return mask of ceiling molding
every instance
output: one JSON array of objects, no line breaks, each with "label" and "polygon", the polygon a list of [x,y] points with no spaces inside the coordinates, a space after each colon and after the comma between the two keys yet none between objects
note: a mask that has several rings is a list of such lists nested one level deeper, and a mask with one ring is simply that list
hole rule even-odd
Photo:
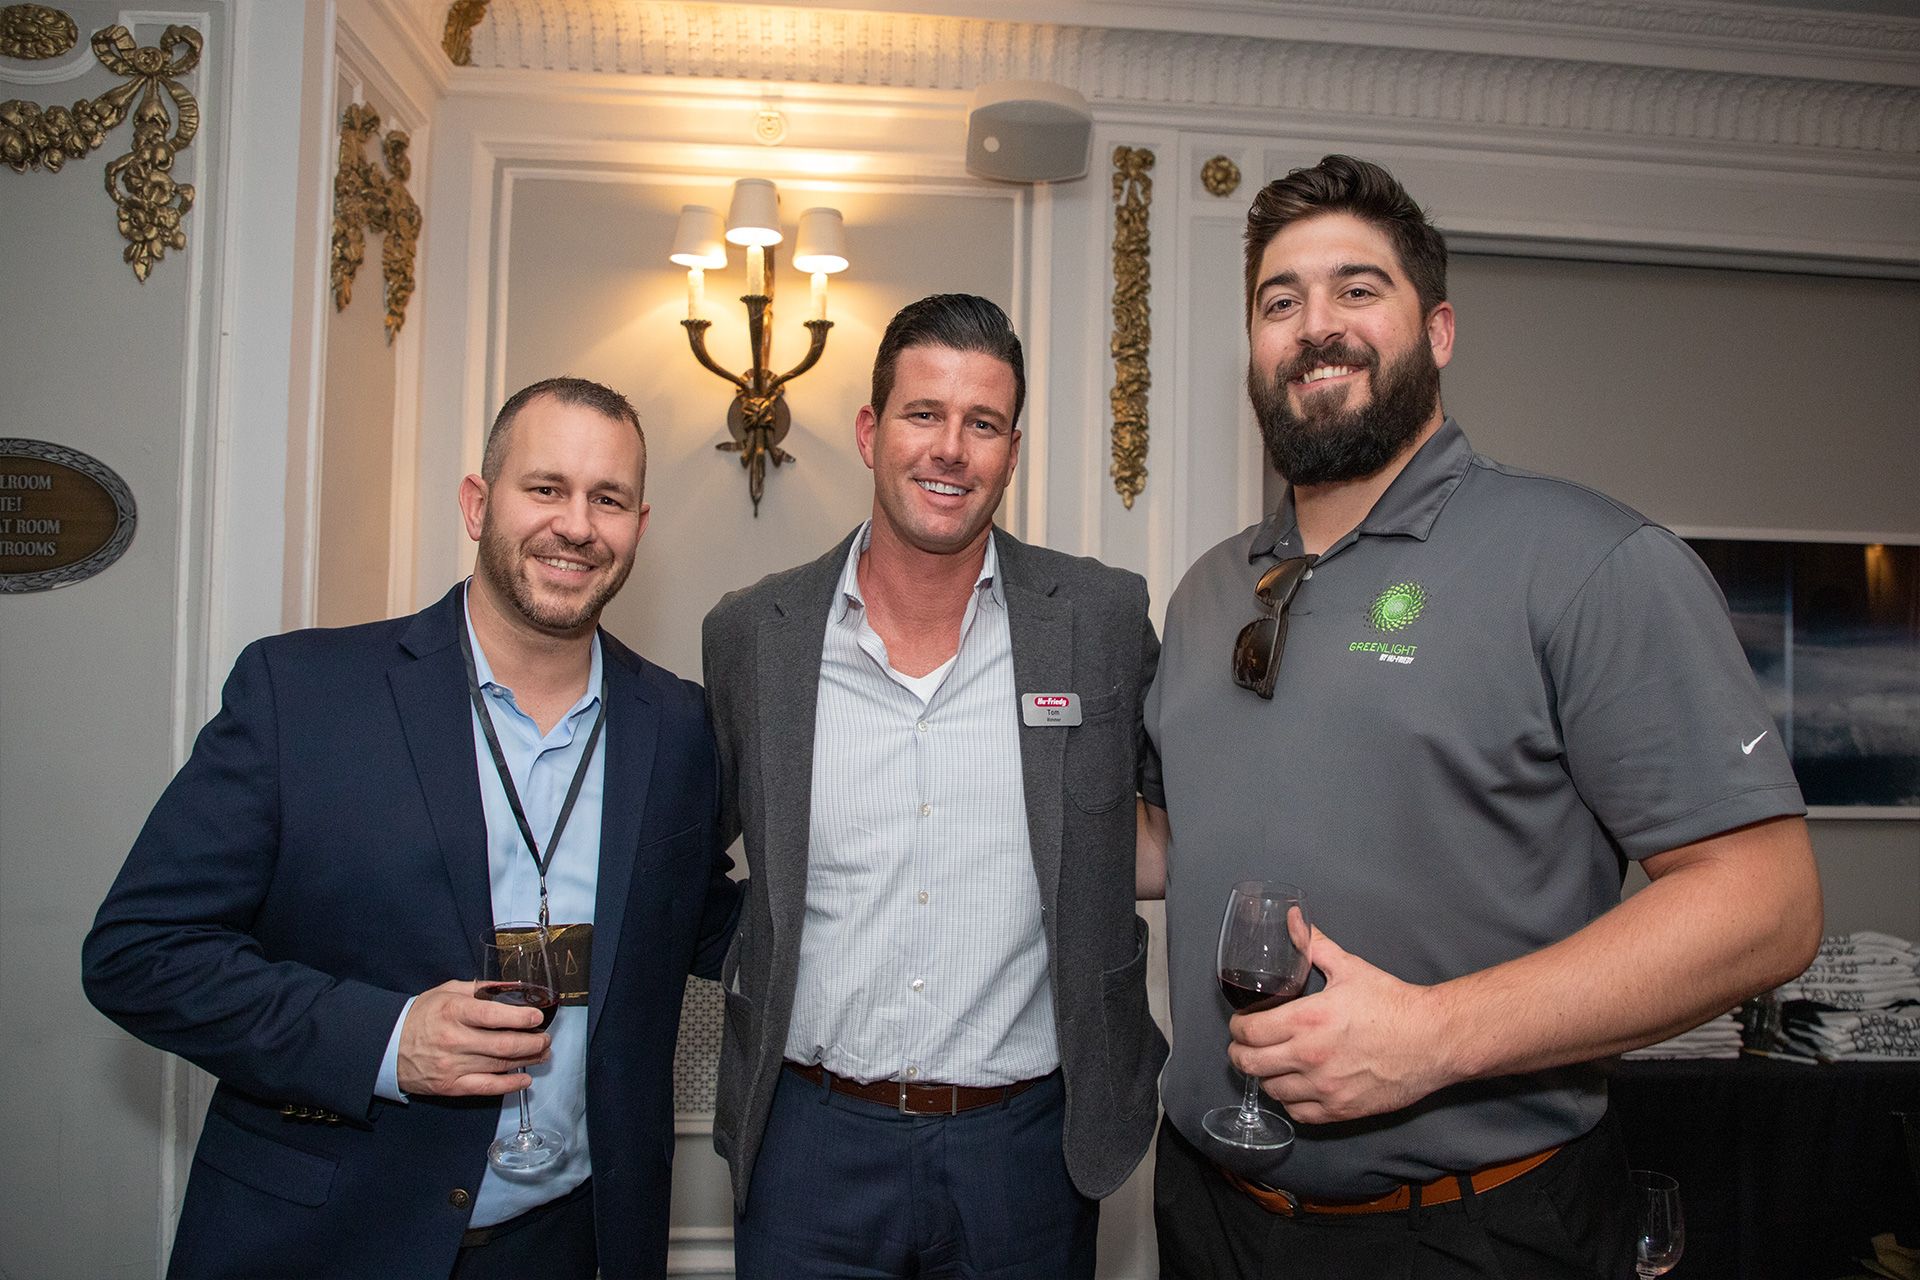
[{"label": "ceiling molding", "polygon": [[[1163,106],[1425,123],[1447,130],[1522,129],[1565,138],[1625,138],[1661,146],[1721,145],[1772,151],[1791,169],[1795,157],[1891,164],[1890,173],[1920,172],[1920,88],[1894,84],[1300,39],[1277,39],[799,7],[590,0],[495,0],[472,41],[477,68],[589,72],[668,78],[959,91],[998,79],[1044,79],[1076,88],[1098,107]],[[1594,21],[1783,41],[1805,31],[1806,15],[1732,7],[1613,2],[1579,7]],[[1365,0],[1372,11],[1447,13],[1457,21],[1541,21],[1554,7],[1537,0]],[[1846,20],[1814,24],[1830,38],[1878,39],[1882,47],[1920,41],[1920,22]],[[1243,2],[1232,9],[1306,10],[1311,5]]]},{"label": "ceiling molding", "polygon": [[[1673,0],[1585,0],[1571,7],[1562,0],[1349,0],[1347,7],[1397,16],[1417,14],[1457,21],[1519,23],[1540,29],[1622,32],[1638,36],[1678,36],[1751,45],[1814,46],[1878,52],[1920,51],[1920,21],[1875,15],[1761,7],[1749,4],[1684,3]],[[1274,0],[1261,8],[1299,9],[1313,6]]]},{"label": "ceiling molding", "polygon": [[341,30],[352,32],[370,48],[378,50],[383,63],[405,61],[409,70],[395,72],[425,86],[433,100],[443,96],[449,87],[452,66],[438,42],[439,25],[444,21],[446,3],[429,4],[422,0],[336,0],[335,19]]},{"label": "ceiling molding", "polygon": [[[1117,33],[1216,35],[1263,41],[1302,41],[1598,61],[1920,86],[1920,19],[1679,0],[1331,0],[1029,0],[1020,22],[1007,22],[1005,0],[829,0],[828,4],[773,0],[756,3],[695,3],[684,0],[495,0],[476,32],[493,34],[495,61],[475,65],[617,70],[604,64],[605,44],[632,40],[635,31],[663,29],[693,35],[708,27],[770,13],[851,24],[855,30],[908,23],[921,39],[941,40],[955,21],[1032,31],[1073,27]],[[397,0],[421,8],[424,22],[446,7],[431,0]]]},{"label": "ceiling molding", "polygon": [[[1375,23],[1390,44],[1407,40],[1409,24],[1431,29],[1450,29],[1481,46],[1492,32],[1526,33],[1544,40],[1629,39],[1648,47],[1665,43],[1799,54],[1816,48],[1876,55],[1898,55],[1920,51],[1920,19],[1879,14],[1684,0],[1473,0],[1153,0],[1033,0],[1025,8],[1028,20],[1053,24],[1278,38],[1298,33],[1284,28],[1306,23],[1336,38],[1353,24]],[[1005,17],[1004,0],[891,0],[886,10],[936,16],[992,19]],[[880,7],[872,0],[758,0],[776,7],[866,11]]]}]

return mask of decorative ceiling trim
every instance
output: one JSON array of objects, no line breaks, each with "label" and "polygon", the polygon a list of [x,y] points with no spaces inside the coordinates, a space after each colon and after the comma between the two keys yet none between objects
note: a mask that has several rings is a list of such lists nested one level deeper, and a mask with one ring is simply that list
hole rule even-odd
[{"label": "decorative ceiling trim", "polygon": [[[1816,13],[1805,10],[1765,10],[1754,4],[1687,4],[1682,0],[1584,0],[1572,7],[1563,0],[1352,0],[1343,10],[1399,17],[1414,15],[1477,23],[1513,23],[1583,35],[1678,36],[1744,44],[1774,44],[1788,48],[1827,48],[1887,54],[1920,50],[1920,24],[1905,17],[1877,17],[1871,13]],[[1305,16],[1326,13],[1320,6],[1279,1],[1270,8]]]},{"label": "decorative ceiling trim", "polygon": [[[1031,21],[1125,29],[1268,36],[1279,22],[1310,23],[1324,33],[1357,23],[1405,27],[1414,22],[1430,30],[1450,29],[1466,38],[1498,31],[1572,40],[1615,39],[1642,43],[1700,44],[1797,54],[1819,51],[1884,55],[1920,50],[1920,21],[1902,16],[1764,7],[1749,0],[1583,0],[1576,5],[1560,0],[1160,0],[1033,0],[1024,7]],[[1004,0],[890,0],[887,9],[931,16],[997,18],[1005,12]],[[763,4],[852,11],[875,8],[875,0],[759,0]]]},{"label": "decorative ceiling trim", "polygon": [[[499,0],[472,35],[474,66],[691,78],[965,91],[994,79],[1040,79],[1072,86],[1097,104],[1188,106],[1411,120],[1453,127],[1506,128],[1778,149],[1920,159],[1920,87],[1498,54],[1094,28],[978,19],[708,4],[644,3],[614,6],[587,0]],[[1620,21],[1641,10],[1651,22],[1665,7],[1616,3],[1608,9]],[[1391,0],[1400,5],[1459,11],[1469,0]],[[1541,10],[1520,0],[1478,0],[1489,11]],[[1700,23],[1733,24],[1728,11],[1681,11]],[[1920,23],[1886,23],[1887,37],[1920,35]],[[1754,29],[1792,30],[1778,22]]]},{"label": "decorative ceiling trim", "polygon": [[471,34],[474,27],[484,18],[490,0],[454,0],[448,7],[442,40],[442,46],[449,60],[456,66],[471,66]]},{"label": "decorative ceiling trim", "polygon": [[[1517,23],[1562,30],[1690,37],[1753,44],[1774,44],[1796,48],[1812,46],[1875,52],[1920,51],[1920,22],[1895,17],[1761,8],[1755,5],[1697,4],[1673,0],[1585,0],[1571,7],[1562,0],[1350,0],[1343,8],[1392,16],[1419,15],[1480,22]],[[1316,6],[1296,3],[1274,3],[1273,9],[1313,13]]]},{"label": "decorative ceiling trim", "polygon": [[[933,33],[955,21],[1031,27],[1071,27],[1146,35],[1188,33],[1260,40],[1319,33],[1316,38],[1384,45],[1412,45],[1411,27],[1452,33],[1462,52],[1487,46],[1490,35],[1524,35],[1546,44],[1520,52],[1546,56],[1594,40],[1641,47],[1650,56],[1656,46],[1693,46],[1750,53],[1888,60],[1920,52],[1920,18],[1772,8],[1750,3],[1691,3],[1686,0],[1530,0],[1182,0],[1179,4],[1093,0],[1033,0],[1024,23],[1005,23],[1003,2],[897,0],[883,13],[875,0],[822,4],[777,0],[760,4],[687,0],[501,0],[486,28],[504,38],[500,52],[511,61],[478,65],[542,65],[524,58],[528,31],[591,58],[602,34],[657,17],[691,33],[714,21],[778,14],[868,25],[904,22]],[[1353,34],[1364,27],[1377,32],[1363,38]],[[1910,82],[1911,62],[1898,82]],[[581,60],[570,69],[590,69]]]}]

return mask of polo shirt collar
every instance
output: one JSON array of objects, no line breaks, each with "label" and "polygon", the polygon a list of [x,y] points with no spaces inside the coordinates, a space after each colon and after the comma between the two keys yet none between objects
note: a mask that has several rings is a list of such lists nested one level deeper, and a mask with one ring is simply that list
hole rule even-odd
[{"label": "polo shirt collar", "polygon": [[[1403,535],[1426,541],[1439,514],[1466,473],[1474,453],[1456,421],[1448,415],[1434,435],[1421,446],[1354,531],[1354,535]],[[1297,554],[1299,535],[1292,485],[1288,486],[1278,507],[1256,531],[1247,553],[1250,562],[1265,556]]]}]

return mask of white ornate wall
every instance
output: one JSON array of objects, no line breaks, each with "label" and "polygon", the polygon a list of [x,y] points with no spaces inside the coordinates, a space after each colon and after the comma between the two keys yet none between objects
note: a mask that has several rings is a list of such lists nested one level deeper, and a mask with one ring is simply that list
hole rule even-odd
[{"label": "white ornate wall", "polygon": [[[1238,241],[1246,198],[1260,182],[1336,149],[1373,156],[1406,178],[1462,250],[1914,279],[1920,269],[1920,21],[1727,5],[1400,0],[1384,3],[1037,3],[1010,22],[1000,4],[820,6],[496,0],[472,34],[472,67],[452,70],[438,114],[430,191],[415,598],[424,598],[463,565],[467,549],[439,499],[447,479],[473,463],[487,412],[505,392],[517,321],[499,292],[517,176],[551,164],[627,181],[723,182],[750,173],[817,193],[981,187],[960,166],[967,94],[983,81],[1035,77],[1076,87],[1095,109],[1094,169],[1086,180],[1031,189],[1009,257],[1037,395],[1009,523],[1025,536],[1141,569],[1160,603],[1198,552],[1259,513],[1261,461],[1241,405]],[[1141,500],[1124,509],[1107,475],[1112,210],[1107,158],[1121,145],[1153,149],[1151,472]],[[675,1208],[676,1270],[723,1269],[727,1261],[724,1177],[697,1112],[683,1117]],[[699,532],[679,542],[671,571],[717,593],[817,550],[731,523],[704,560]],[[1107,1205],[1103,1274],[1151,1274],[1150,1200],[1142,1178]],[[662,321],[657,335],[623,331],[622,343],[660,344],[644,395],[718,399]],[[691,656],[696,618],[634,600],[657,652]],[[1213,155],[1234,159],[1245,178],[1235,197],[1210,195],[1197,175]],[[787,136],[776,148],[754,141],[753,117],[764,108],[783,113]],[[437,5],[412,8],[417,43],[438,39]],[[769,504],[799,491],[798,472],[769,479]],[[890,308],[874,310],[836,318],[876,332]],[[706,1012],[696,999],[690,1043],[703,1043]],[[891,270],[864,262],[845,281]],[[690,1082],[706,1063],[682,1060]]]},{"label": "white ornate wall", "polygon": [[[989,0],[841,0],[821,5],[591,0],[494,0],[472,36],[473,66],[451,67],[442,48],[443,0],[308,0],[302,5],[175,5],[216,35],[195,84],[208,113],[199,152],[198,240],[127,308],[128,282],[82,279],[67,262],[100,249],[78,212],[99,201],[97,173],[3,175],[9,216],[32,203],[33,250],[6,296],[10,412],[122,466],[152,516],[118,573],[35,602],[0,604],[0,913],[0,962],[14,972],[44,952],[52,997],[7,1005],[3,1021],[26,1034],[36,1119],[63,1153],[50,1178],[22,1165],[0,1200],[0,1257],[11,1275],[158,1271],[198,1113],[189,1074],[120,1039],[81,1004],[69,952],[146,808],[246,639],[315,619],[323,565],[330,407],[326,259],[338,108],[363,92],[414,130],[414,191],[427,216],[405,346],[390,349],[390,431],[358,451],[388,452],[386,603],[395,612],[437,594],[470,557],[447,500],[506,385],[516,322],[500,302],[514,177],[543,168],[700,184],[756,173],[797,191],[933,198],[947,191],[1012,214],[1005,265],[1037,392],[1009,522],[1024,535],[1141,569],[1162,602],[1187,562],[1260,509],[1259,461],[1240,401],[1237,237],[1252,185],[1334,149],[1382,159],[1433,209],[1458,250],[1920,280],[1920,18],[1767,5],[1541,0],[1033,0],[1013,22]],[[1146,492],[1129,512],[1106,477],[1111,209],[1106,159],[1118,145],[1153,149],[1151,435]],[[1085,93],[1095,113],[1094,171],[1081,182],[1014,191],[969,179],[959,161],[968,92],[1002,77],[1050,79]],[[678,1269],[725,1263],[725,1191],[696,1119],[687,1121],[675,1208]],[[1150,1207],[1137,1183],[1107,1213],[1106,1274],[1151,1274]],[[1846,876],[1856,851],[1887,865],[1920,846],[1908,826],[1820,839],[1824,873]],[[749,527],[723,562],[697,567],[717,589],[788,564],[814,549],[752,541]],[[155,326],[172,325],[159,395],[120,359],[109,377],[75,380],[97,350],[155,353]],[[722,399],[662,325],[664,405]],[[896,304],[880,287],[862,294],[855,269],[837,341],[876,331]],[[72,728],[98,722],[119,734],[112,794],[67,792],[107,757]],[[0,60],[0,96],[57,101],[62,89]],[[1232,157],[1245,176],[1235,197],[1209,195],[1197,174],[1212,155]],[[754,141],[753,119],[770,107],[789,125],[777,148]],[[91,0],[63,5],[97,26],[121,11]],[[650,642],[667,653],[692,649],[666,625]]]},{"label": "white ornate wall", "polygon": [[[1038,395],[1009,522],[1025,536],[1141,569],[1162,603],[1187,562],[1260,511],[1260,460],[1241,405],[1238,241],[1246,197],[1260,182],[1336,149],[1370,155],[1400,173],[1463,250],[1915,278],[1920,268],[1920,22],[1721,5],[1500,3],[1495,0],[1411,0],[1366,4],[1032,4],[1017,23],[999,5],[927,4],[884,13],[830,6],[496,0],[472,36],[473,67],[452,71],[441,111],[429,217],[433,229],[419,474],[445,478],[476,456],[485,410],[504,393],[503,353],[517,322],[499,303],[497,274],[514,174],[544,162],[715,182],[750,173],[830,192],[968,185],[959,160],[967,93],[986,80],[1034,77],[1078,88],[1095,108],[1094,170],[1086,180],[1033,189],[1011,262]],[[1112,211],[1107,157],[1120,145],[1154,150],[1150,479],[1132,511],[1121,506],[1107,476]],[[676,1270],[727,1264],[724,1176],[696,1113],[683,1118],[675,1209]],[[701,561],[696,534],[673,570],[722,590],[812,552],[746,526],[725,557]],[[1142,1178],[1108,1203],[1102,1273],[1151,1274],[1150,1200]],[[417,596],[455,572],[466,550],[427,486],[421,499]],[[663,324],[659,378],[711,396]],[[1210,195],[1197,176],[1212,155],[1234,159],[1245,178],[1236,197]],[[656,648],[691,655],[694,617],[652,624]],[[753,117],[763,108],[782,112],[788,133],[777,148],[753,141]],[[706,1013],[696,999],[690,1043],[703,1043]],[[794,491],[793,477],[774,476],[768,502]],[[706,1063],[682,1061],[691,1082]]]},{"label": "white ornate wall", "polygon": [[[710,170],[791,174],[826,168],[850,179],[961,177],[957,139],[971,87],[998,78],[1044,78],[1079,88],[1096,110],[1095,173],[1086,181],[1035,189],[1033,231],[1020,269],[1033,288],[1029,338],[1044,366],[1055,421],[1029,463],[1013,525],[1036,537],[1141,567],[1162,599],[1185,562],[1259,504],[1258,491],[1241,483],[1249,451],[1185,433],[1217,371],[1195,383],[1193,366],[1235,341],[1229,328],[1193,347],[1189,309],[1220,282],[1192,278],[1190,250],[1223,247],[1245,202],[1209,197],[1196,182],[1199,165],[1213,153],[1236,159],[1251,185],[1331,150],[1355,150],[1387,162],[1428,202],[1458,249],[1912,278],[1920,260],[1920,21],[1718,4],[1553,4],[1503,0],[1375,0],[1371,3],[1040,3],[1015,23],[995,4],[905,4],[885,13],[830,6],[497,0],[472,35],[473,68],[453,72],[450,102],[519,149],[558,143],[606,162],[690,148]],[[1108,385],[1105,317],[1110,226],[1103,158],[1118,144],[1151,146],[1159,157],[1153,224],[1154,299],[1162,340],[1154,346],[1154,478],[1136,518],[1122,520],[1099,473]],[[751,143],[750,118],[761,106],[783,110],[791,128],[778,149]],[[465,170],[463,194],[478,197],[486,159]],[[459,417],[471,425],[484,395],[469,394]],[[436,556],[433,532],[421,530],[422,564]],[[425,448],[448,447],[446,432],[427,427]],[[464,348],[457,357],[470,384],[480,374]]]},{"label": "white ornate wall", "polygon": [[288,359],[300,309],[293,267],[304,224],[299,203],[303,104],[306,57],[317,35],[301,8],[193,0],[158,10],[79,0],[58,5],[79,27],[74,52],[43,63],[0,56],[0,99],[69,107],[117,84],[86,47],[92,32],[122,23],[140,47],[158,46],[168,26],[190,27],[205,40],[197,67],[178,79],[200,110],[198,136],[177,158],[171,176],[196,188],[182,248],[170,249],[141,284],[129,269],[101,172],[131,145],[132,121],[109,131],[102,146],[58,171],[0,172],[0,219],[6,230],[10,266],[0,284],[0,432],[79,447],[113,467],[131,486],[141,519],[129,552],[98,577],[43,594],[0,597],[0,964],[0,1020],[12,1030],[13,1158],[0,1171],[0,1273],[19,1280],[160,1273],[199,1116],[189,1069],[118,1032],[88,1006],[79,985],[79,942],[148,809],[209,713],[228,665],[244,641],[282,626],[283,491],[294,380]]}]

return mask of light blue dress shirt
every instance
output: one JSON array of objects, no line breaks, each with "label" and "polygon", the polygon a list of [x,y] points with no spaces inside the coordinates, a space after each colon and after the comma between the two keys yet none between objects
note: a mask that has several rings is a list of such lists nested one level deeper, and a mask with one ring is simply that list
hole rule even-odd
[{"label": "light blue dress shirt", "polygon": [[[560,1132],[568,1148],[559,1162],[529,1175],[504,1175],[489,1165],[478,1190],[470,1223],[475,1228],[503,1222],[570,1191],[591,1175],[585,1092],[588,1007],[569,1005],[558,1010],[551,1026],[551,1059],[531,1069],[530,1104],[534,1125]],[[496,682],[467,614],[478,678],[528,822],[544,849],[599,710],[604,665],[600,639],[594,635],[587,691],[545,736],[517,705],[512,690]],[[539,907],[539,875],[515,819],[480,726],[477,711],[469,719],[487,829],[487,853],[494,922],[536,921]],[[604,794],[606,733],[603,729],[574,809],[548,871],[549,915],[553,924],[593,922]],[[411,1006],[410,1000],[392,1034],[375,1091],[384,1098],[405,1102],[396,1080],[400,1029]],[[518,1095],[508,1093],[503,1099],[496,1136],[511,1137],[519,1128]]]}]

